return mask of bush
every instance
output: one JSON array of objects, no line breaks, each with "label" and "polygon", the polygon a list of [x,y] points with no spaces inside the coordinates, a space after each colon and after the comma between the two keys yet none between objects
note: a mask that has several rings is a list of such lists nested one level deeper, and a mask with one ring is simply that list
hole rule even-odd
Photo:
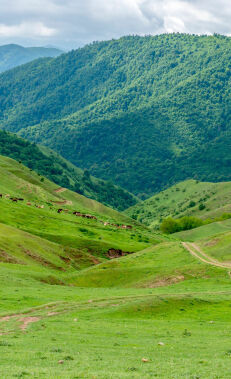
[{"label": "bush", "polygon": [[166,234],[171,234],[177,232],[179,227],[178,228],[178,224],[177,220],[174,220],[174,219],[170,217],[164,220],[163,221],[160,227],[161,231]]}]

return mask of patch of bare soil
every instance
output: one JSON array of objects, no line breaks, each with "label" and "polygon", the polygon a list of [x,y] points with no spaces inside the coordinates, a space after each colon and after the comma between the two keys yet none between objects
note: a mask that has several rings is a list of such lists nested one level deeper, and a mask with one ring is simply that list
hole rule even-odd
[{"label": "patch of bare soil", "polygon": [[[12,319],[18,320],[20,323],[19,328],[23,331],[25,331],[30,323],[33,323],[38,321],[42,318],[38,317],[32,316],[23,316],[15,314],[16,315],[5,316],[1,318],[0,317],[0,322],[8,322]],[[3,332],[5,333],[0,333],[1,335],[3,334],[7,334],[7,332]]]},{"label": "patch of bare soil", "polygon": [[41,319],[38,317],[21,317],[19,321],[23,323],[18,327],[23,331],[25,331],[30,323],[38,322]]},{"label": "patch of bare soil", "polygon": [[4,251],[2,250],[0,250],[0,262],[15,264],[18,264],[25,265],[25,263],[19,260],[14,257],[13,257]]},{"label": "patch of bare soil", "polygon": [[66,191],[68,189],[64,188],[61,187],[53,191],[56,193],[61,193]]},{"label": "patch of bare soil", "polygon": [[46,315],[50,317],[56,315],[60,314],[57,312],[50,312]]},{"label": "patch of bare soil", "polygon": [[178,275],[178,276],[166,278],[161,279],[157,281],[151,283],[144,287],[153,288],[162,287],[170,285],[175,284],[177,283],[185,280],[185,277],[182,275]]},{"label": "patch of bare soil", "polygon": [[52,201],[52,203],[59,205],[72,205],[73,204],[72,201],[66,200],[62,200],[58,201]]},{"label": "patch of bare soil", "polygon": [[0,322],[8,322],[10,320],[11,316],[5,316],[0,318]]},{"label": "patch of bare soil", "polygon": [[92,262],[96,265],[101,263],[98,259],[92,256],[91,258]]},{"label": "patch of bare soil", "polygon": [[221,239],[217,238],[215,239],[214,239],[206,243],[205,246],[215,246],[220,240]]},{"label": "patch of bare soil", "polygon": [[29,250],[24,250],[24,251],[29,257],[38,262],[42,265],[54,269],[61,271],[65,271],[65,269],[61,267],[57,266],[54,264],[48,261],[42,257],[34,253]]},{"label": "patch of bare soil", "polygon": [[110,259],[120,258],[120,257],[132,254],[135,252],[125,252],[119,249],[116,249],[112,248],[108,250],[107,255]]}]

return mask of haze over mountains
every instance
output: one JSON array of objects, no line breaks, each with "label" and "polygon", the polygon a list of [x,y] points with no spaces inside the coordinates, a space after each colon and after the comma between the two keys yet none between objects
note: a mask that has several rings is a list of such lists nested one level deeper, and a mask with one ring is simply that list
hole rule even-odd
[{"label": "haze over mountains", "polygon": [[35,59],[45,57],[56,57],[64,52],[56,48],[48,47],[24,47],[19,45],[13,44],[6,45],[0,46],[0,72],[6,71],[15,67],[29,62]]},{"label": "haze over mountains", "polygon": [[231,160],[230,137],[230,104],[231,100],[230,79],[231,75],[230,52],[231,42],[230,38],[217,35],[211,36],[201,36],[178,34],[141,37],[125,37],[117,40],[95,43],[52,59],[48,58],[32,62],[2,74],[0,78],[0,127],[17,133],[26,138],[53,148],[79,167],[88,169],[94,176],[111,180],[137,195],[144,198],[177,182],[189,178],[210,181],[231,180],[230,166]]}]

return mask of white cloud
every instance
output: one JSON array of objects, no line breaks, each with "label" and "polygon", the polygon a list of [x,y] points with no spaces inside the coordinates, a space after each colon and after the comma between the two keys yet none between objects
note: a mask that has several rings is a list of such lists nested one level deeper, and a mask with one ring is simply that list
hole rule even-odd
[{"label": "white cloud", "polygon": [[167,32],[210,33],[220,33],[230,35],[231,31],[230,19],[231,15],[231,5],[230,0],[0,0],[0,43],[13,42],[19,42],[31,45],[35,41],[43,43],[50,43],[75,47],[90,41],[114,38],[128,34],[154,34]]},{"label": "white cloud", "polygon": [[30,34],[31,38],[36,37],[36,38],[43,37],[50,37],[55,35],[56,34],[56,30],[52,28],[46,27],[43,23],[39,22],[33,23],[27,22],[16,25],[10,25],[0,24],[0,36],[3,37],[26,37]]}]

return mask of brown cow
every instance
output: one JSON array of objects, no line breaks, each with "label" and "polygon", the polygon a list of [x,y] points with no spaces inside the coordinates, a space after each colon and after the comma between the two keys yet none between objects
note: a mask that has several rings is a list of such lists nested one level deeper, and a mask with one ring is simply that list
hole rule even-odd
[{"label": "brown cow", "polygon": [[94,216],[89,214],[85,214],[84,217],[90,219],[98,219]]},{"label": "brown cow", "polygon": [[81,217],[83,217],[83,214],[79,212],[76,211],[72,213],[75,215]]}]

